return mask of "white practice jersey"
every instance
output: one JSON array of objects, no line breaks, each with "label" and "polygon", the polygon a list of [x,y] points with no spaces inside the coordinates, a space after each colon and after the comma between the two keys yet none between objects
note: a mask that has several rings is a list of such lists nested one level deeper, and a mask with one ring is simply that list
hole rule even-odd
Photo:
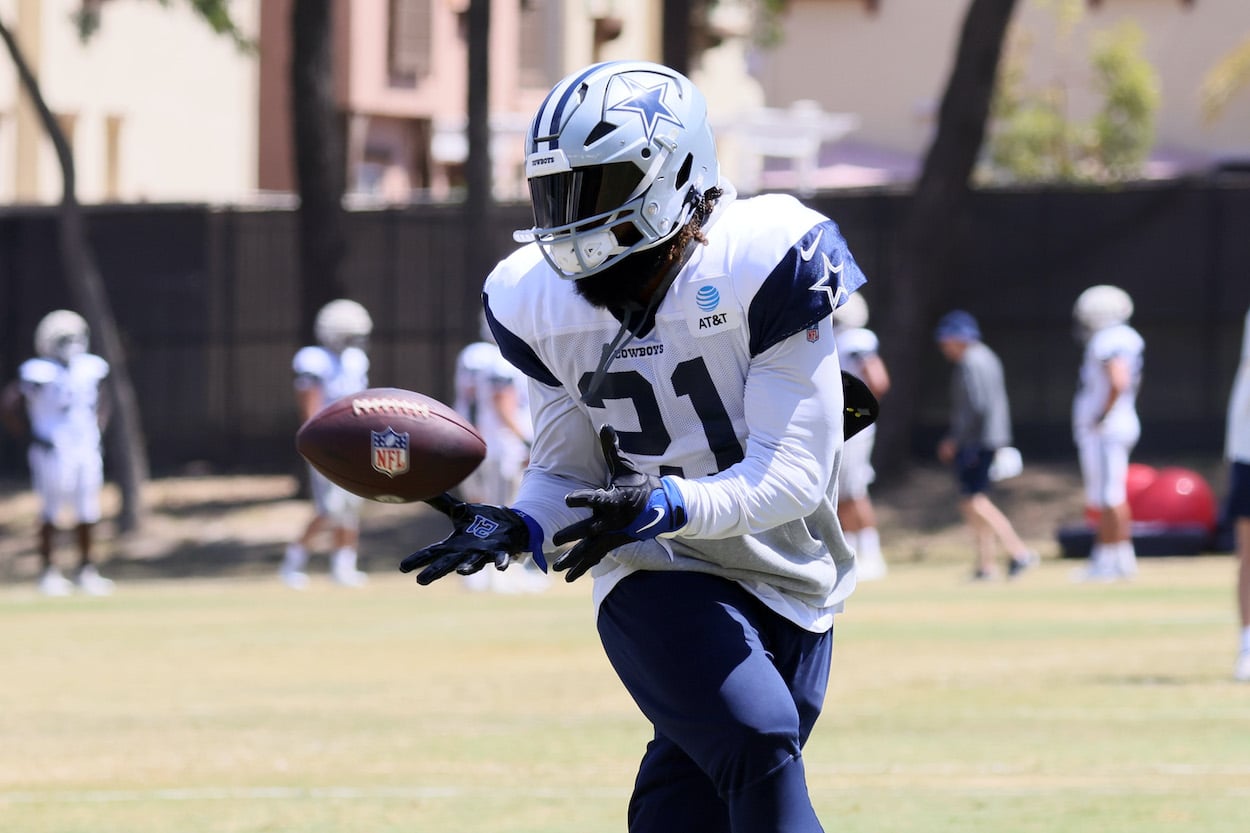
[{"label": "white practice jersey", "polygon": [[879,341],[874,332],[865,328],[848,328],[836,327],[835,337],[842,369],[862,380],[864,363],[869,358],[877,354],[879,350]]},{"label": "white practice jersey", "polygon": [[[1077,439],[1096,432],[1105,437],[1134,441],[1140,432],[1140,424],[1136,409],[1136,399],[1142,378],[1144,342],[1136,330],[1125,323],[1101,329],[1091,335],[1087,343],[1080,372],[1079,385],[1073,404],[1073,422],[1074,434]],[[1105,364],[1114,358],[1120,358],[1127,364],[1130,375],[1130,385],[1116,400],[1100,428],[1096,424],[1110,393],[1110,381]]]},{"label": "white practice jersey", "polygon": [[547,537],[588,514],[563,503],[570,490],[606,486],[607,472],[596,434],[604,423],[616,427],[623,451],[646,473],[673,476],[688,510],[688,525],[663,539],[631,543],[613,551],[592,571],[596,604],[625,576],[638,569],[699,571],[732,578],[778,613],[810,631],[825,631],[854,586],[854,559],[836,519],[836,473],[842,445],[842,385],[830,313],[865,280],[835,223],[789,196],[769,195],[739,201],[723,198],[705,232],[708,240],[681,270],[655,311],[653,324],[617,348],[598,388],[583,402],[604,351],[621,329],[617,318],[578,297],[573,282],[558,277],[532,244],[517,251],[494,270],[485,284],[486,309],[503,354],[530,377],[536,433],[530,466],[515,505],[538,521]]},{"label": "white practice jersey", "polygon": [[19,384],[27,404],[27,409],[33,435],[50,443],[58,450],[99,449],[101,437],[98,419],[99,387],[110,371],[108,363],[99,356],[86,353],[73,356],[67,365],[45,358],[31,358],[19,367]]},{"label": "white practice jersey", "polygon": [[368,372],[370,364],[367,354],[359,348],[349,346],[339,354],[319,346],[307,346],[297,352],[293,361],[293,369],[296,375],[295,386],[301,390],[314,385],[322,389],[323,405],[348,395],[356,393],[368,387]]},{"label": "white practice jersey", "polygon": [[[503,456],[522,463],[527,455],[526,442],[533,436],[528,401],[528,381],[524,374],[504,358],[497,345],[483,341],[468,345],[458,355],[454,374],[455,396],[454,409],[478,429],[486,443],[488,457]],[[502,421],[494,402],[496,393],[507,387],[515,388],[518,407],[516,421],[524,436],[520,437]]]},{"label": "white practice jersey", "polygon": [[1228,409],[1226,451],[1228,459],[1244,463],[1250,463],[1250,312],[1247,312],[1242,344],[1241,359],[1230,398]]}]

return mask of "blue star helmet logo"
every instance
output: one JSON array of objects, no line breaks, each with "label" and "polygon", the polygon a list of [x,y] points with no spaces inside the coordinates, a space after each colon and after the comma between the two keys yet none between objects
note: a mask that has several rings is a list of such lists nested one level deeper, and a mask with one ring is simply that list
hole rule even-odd
[{"label": "blue star helmet logo", "polygon": [[656,130],[661,121],[666,121],[679,127],[684,127],[679,118],[664,101],[666,94],[670,87],[668,81],[661,81],[654,86],[645,87],[635,80],[627,77],[619,78],[628,88],[628,94],[621,100],[607,108],[607,112],[620,111],[637,113],[643,121],[645,133],[648,142],[652,141]]}]

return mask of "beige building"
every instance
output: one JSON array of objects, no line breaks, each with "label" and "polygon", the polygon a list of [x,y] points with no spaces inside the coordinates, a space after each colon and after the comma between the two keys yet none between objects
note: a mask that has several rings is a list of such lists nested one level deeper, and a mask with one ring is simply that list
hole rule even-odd
[{"label": "beige building", "polygon": [[[782,25],[784,48],[757,53],[754,68],[770,105],[783,107],[795,100],[812,99],[828,110],[857,113],[860,124],[848,143],[864,157],[876,156],[897,161],[918,158],[931,138],[935,111],[946,84],[968,0],[790,0]],[[1250,36],[1250,3],[1245,0],[1018,0],[1015,27],[1030,38],[1029,81],[1031,85],[1056,84],[1064,90],[1072,119],[1086,120],[1096,107],[1088,58],[1092,35],[1133,20],[1144,33],[1144,53],[1159,75],[1161,100],[1157,126],[1156,169],[1166,174],[1169,159],[1182,165],[1204,165],[1210,160],[1250,157],[1250,88],[1216,124],[1204,124],[1198,102],[1200,80],[1216,60]],[[1081,13],[1070,34],[1062,34],[1054,9],[1066,3]],[[857,154],[847,152],[842,159],[854,162]]]},{"label": "beige building", "polygon": [[[82,6],[81,0],[0,0],[0,18],[15,35],[42,88],[45,99],[72,143],[79,200],[84,202],[121,201],[233,201],[256,190],[257,72],[255,58],[240,53],[227,39],[217,36],[181,2],[165,7],[149,0],[108,0],[100,29],[86,45],[81,43],[71,16]],[[59,165],[32,106],[19,91],[17,75],[6,51],[0,54],[0,204],[58,202],[63,188]],[[246,32],[255,32],[258,0],[233,0],[231,12]]]},{"label": "beige building", "polygon": [[[81,45],[70,19],[83,0],[0,0],[0,19],[16,32],[41,81],[47,100],[72,139],[80,200],[95,201],[206,201],[250,203],[272,193],[288,200],[294,184],[289,100],[290,0],[231,0],[231,14],[258,46],[255,54],[242,54],[193,15],[186,3],[122,0],[103,2],[103,26],[88,45]],[[866,184],[908,177],[931,137],[935,106],[944,88],[968,0],[789,0],[780,23],[782,46],[766,50],[753,43],[752,0],[719,0],[713,25],[722,40],[690,73],[707,94],[725,170],[745,190]],[[468,0],[334,0],[335,94],[342,117],[349,197],[357,206],[446,198],[463,180]],[[1087,51],[1091,34],[1131,18],[1145,31],[1145,53],[1159,72],[1162,93],[1156,172],[1250,154],[1250,90],[1216,124],[1204,125],[1197,103],[1197,84],[1212,62],[1250,34],[1250,3],[1245,0],[1047,0],[1086,5],[1082,21],[1064,38],[1041,0],[1019,0],[1018,27],[1032,38],[1030,73],[1034,82],[1062,84],[1076,119],[1092,109]],[[522,135],[534,108],[556,80],[576,67],[601,59],[661,58],[661,0],[492,0],[491,103],[497,197],[522,200]],[[0,204],[56,201],[62,188],[55,155],[22,96],[8,58],[0,61]]]}]

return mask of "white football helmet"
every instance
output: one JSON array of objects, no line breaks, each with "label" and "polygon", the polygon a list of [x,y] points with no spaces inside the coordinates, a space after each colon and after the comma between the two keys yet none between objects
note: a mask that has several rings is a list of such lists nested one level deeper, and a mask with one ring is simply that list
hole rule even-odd
[{"label": "white football helmet", "polygon": [[1081,293],[1074,306],[1073,316],[1082,332],[1087,336],[1102,329],[1127,322],[1133,314],[1134,306],[1130,296],[1122,289],[1109,285],[1097,285],[1088,288]]},{"label": "white football helmet", "polygon": [[704,96],[685,76],[665,66],[649,62],[623,61],[595,64],[565,78],[553,88],[535,114],[526,143],[526,174],[530,187],[535,227],[514,233],[516,242],[537,242],[547,262],[563,277],[574,280],[594,275],[632,253],[657,246],[675,235],[689,221],[698,196],[718,184],[719,168]]},{"label": "white football helmet", "polygon": [[856,329],[865,327],[869,319],[868,307],[863,297],[858,293],[850,294],[845,302],[833,311],[833,319],[835,326],[848,329]]},{"label": "white football helmet", "polygon": [[89,344],[89,327],[84,318],[73,311],[61,309],[49,313],[40,320],[34,334],[34,343],[36,351],[39,356],[66,364],[75,356],[85,353]]},{"label": "white football helmet", "polygon": [[316,338],[322,346],[335,352],[340,352],[350,346],[355,346],[363,349],[372,330],[373,324],[370,316],[363,306],[356,302],[346,299],[338,299],[327,304],[318,312],[314,326]]}]

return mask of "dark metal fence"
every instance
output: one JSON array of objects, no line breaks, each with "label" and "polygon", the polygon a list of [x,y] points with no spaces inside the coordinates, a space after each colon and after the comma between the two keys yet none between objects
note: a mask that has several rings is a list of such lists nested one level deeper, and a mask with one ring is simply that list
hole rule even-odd
[{"label": "dark metal fence", "polygon": [[[1117,191],[1044,190],[980,193],[975,199],[967,270],[945,298],[946,306],[972,310],[1006,366],[1019,445],[1034,457],[1071,455],[1067,418],[1080,355],[1071,333],[1071,305],[1081,290],[1097,282],[1126,287],[1138,304],[1134,322],[1147,341],[1147,375],[1141,398],[1144,451],[1219,453],[1226,401],[1237,359],[1243,318],[1250,300],[1250,185],[1244,181],[1147,184]],[[202,461],[217,470],[287,470],[293,465],[292,436],[297,423],[289,364],[299,342],[294,212],[183,205],[96,207],[88,211],[89,231],[127,349],[155,472],[163,473]],[[465,275],[466,249],[483,247],[500,256],[511,249],[510,230],[530,224],[526,206],[497,207],[490,240],[469,240],[459,205],[351,212],[344,282],[375,318],[371,381],[449,398],[455,352],[477,336],[476,297],[483,275]],[[0,211],[0,378],[10,379],[31,351],[32,330],[44,312],[70,304],[56,257],[53,209]],[[871,281],[865,295],[874,310],[890,302],[892,248],[906,198],[898,193],[869,192],[823,195],[810,203],[839,222]],[[917,450],[943,426],[948,369],[935,351],[925,361]],[[21,470],[20,450],[8,438],[0,442],[0,475]]]}]

